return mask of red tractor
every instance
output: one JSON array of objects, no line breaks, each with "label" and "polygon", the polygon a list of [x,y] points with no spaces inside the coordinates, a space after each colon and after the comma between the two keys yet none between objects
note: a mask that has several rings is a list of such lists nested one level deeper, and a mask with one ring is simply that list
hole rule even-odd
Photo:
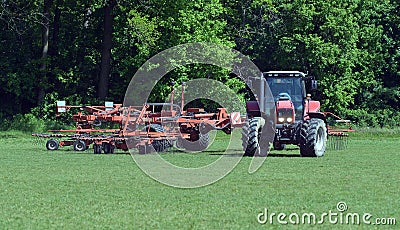
[{"label": "red tractor", "polygon": [[246,103],[247,111],[247,121],[242,130],[242,138],[245,155],[252,156],[257,155],[266,156],[269,151],[271,141],[275,150],[281,150],[285,149],[286,144],[292,144],[300,146],[300,156],[309,157],[320,157],[324,155],[326,147],[328,134],[328,129],[325,114],[320,111],[320,102],[311,100],[311,94],[306,93],[317,90],[317,81],[313,78],[301,72],[295,71],[274,71],[263,73],[261,77],[251,79],[253,86],[255,81],[259,88],[258,101],[249,101]]}]

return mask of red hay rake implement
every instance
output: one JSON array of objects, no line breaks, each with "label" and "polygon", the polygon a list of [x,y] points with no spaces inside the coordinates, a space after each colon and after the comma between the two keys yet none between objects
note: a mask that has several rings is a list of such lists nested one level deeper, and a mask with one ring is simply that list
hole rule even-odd
[{"label": "red hay rake implement", "polygon": [[[325,116],[334,118],[336,120],[333,120],[334,124],[336,125],[331,126],[328,125],[328,148],[335,150],[342,150],[347,148],[349,133],[354,131],[351,125],[351,121],[349,120],[345,120],[338,116],[330,112],[324,112]],[[344,124],[347,127],[343,127]],[[339,124],[339,126],[338,126],[335,124]]]},{"label": "red hay rake implement", "polygon": [[[155,152],[163,152],[175,143],[178,148],[182,148],[191,151],[201,151],[205,149],[209,146],[209,136],[208,132],[212,130],[221,130],[227,134],[231,133],[231,115],[227,113],[226,108],[219,108],[217,113],[206,113],[202,108],[189,108],[185,111],[178,105],[171,103],[147,103],[142,106],[132,106],[124,107],[120,104],[114,104],[111,102],[106,102],[104,106],[67,106],[65,101],[57,101],[57,115],[67,112],[74,109],[80,111],[72,115],[72,119],[76,124],[75,129],[65,130],[49,130],[49,134],[32,134],[33,136],[49,139],[46,144],[47,150],[56,150],[64,146],[73,146],[74,151],[85,151],[92,145],[95,154],[104,153],[114,153],[115,149],[120,149],[126,151],[131,148],[137,148],[140,154]],[[240,113],[233,113],[234,121],[235,124],[240,123]],[[105,129],[103,125],[109,125]],[[162,107],[160,110],[156,108]]]}]

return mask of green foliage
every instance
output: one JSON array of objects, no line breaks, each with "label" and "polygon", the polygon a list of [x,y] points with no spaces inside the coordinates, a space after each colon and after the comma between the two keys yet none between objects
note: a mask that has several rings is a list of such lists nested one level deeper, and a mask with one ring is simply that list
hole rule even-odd
[{"label": "green foliage", "polygon": [[25,132],[44,132],[45,130],[45,126],[46,126],[44,121],[40,119],[37,119],[34,115],[30,114],[27,114],[23,115],[19,114],[15,116],[14,116],[9,128],[9,130],[17,130]]},{"label": "green foliage", "polygon": [[358,110],[349,110],[348,113],[348,118],[355,124],[360,127],[369,127],[376,128],[374,127],[387,128],[395,127],[399,126],[400,118],[400,111],[395,111],[391,109],[368,110],[356,109]]},{"label": "green foliage", "polygon": [[362,90],[372,85],[381,69],[383,62],[380,41],[383,31],[378,21],[374,19],[381,9],[378,3],[373,5],[359,1],[348,2],[314,1],[304,3],[304,1],[294,1],[293,3],[283,4],[281,9],[287,28],[282,35],[282,57],[289,62],[295,63],[296,68],[302,68],[316,75],[320,79],[323,90],[323,95],[327,98],[323,102],[323,106],[327,109],[341,113],[354,106],[354,99]]},{"label": "green foliage", "polygon": [[[4,1],[0,3],[0,105],[0,116],[5,127],[15,114],[30,113],[45,120],[53,120],[55,100],[66,100],[70,104],[103,104],[96,99],[101,62],[104,8],[107,4],[116,3],[112,13],[114,20],[109,96],[107,100],[122,102],[127,87],[133,75],[144,62],[161,51],[183,43],[194,42],[210,42],[236,49],[249,56],[262,71],[275,70],[298,70],[308,72],[320,81],[320,96],[324,110],[333,111],[344,117],[349,116],[362,125],[379,126],[398,125],[400,74],[400,29],[399,2],[393,0],[351,1],[297,0],[289,1],[253,0],[245,1],[235,0],[119,1],[96,0],[84,1],[59,0],[49,1],[24,1]],[[243,99],[244,85],[234,78],[224,69],[199,64],[177,68],[156,85],[151,101],[163,101],[169,96],[171,80],[179,83],[200,78],[214,79],[222,82],[239,93]],[[43,14],[44,3],[50,3],[48,57],[42,60],[42,34],[46,19]],[[381,119],[381,114],[390,115],[389,119]],[[47,65],[45,71],[40,70],[43,63]]]},{"label": "green foliage", "polygon": [[41,133],[46,132],[49,130],[68,129],[72,127],[70,123],[70,119],[68,117],[68,122],[66,122],[67,119],[58,118],[57,120],[53,119],[47,119],[45,120],[41,118],[37,118],[34,114],[29,113],[24,115],[20,114],[15,115],[12,119],[6,120],[0,123],[0,130],[7,131],[20,131],[30,133]]}]

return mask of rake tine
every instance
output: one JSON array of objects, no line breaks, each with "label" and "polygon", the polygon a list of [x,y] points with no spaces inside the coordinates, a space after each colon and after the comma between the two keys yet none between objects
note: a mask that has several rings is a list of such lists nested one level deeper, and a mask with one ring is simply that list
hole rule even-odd
[{"label": "rake tine", "polygon": [[347,148],[348,144],[348,135],[343,133],[332,133],[334,134],[330,134],[330,138],[329,142],[328,147],[329,148],[333,150],[343,150]]}]

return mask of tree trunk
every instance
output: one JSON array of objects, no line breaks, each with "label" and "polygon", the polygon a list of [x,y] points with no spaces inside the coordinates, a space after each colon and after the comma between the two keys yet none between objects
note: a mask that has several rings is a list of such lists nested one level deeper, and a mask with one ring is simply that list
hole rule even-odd
[{"label": "tree trunk", "polygon": [[98,85],[98,89],[97,91],[99,99],[103,99],[107,97],[108,93],[109,83],[109,79],[111,67],[111,55],[112,41],[113,19],[112,10],[117,1],[113,0],[108,2],[104,9],[104,24],[102,58],[101,57],[100,73]]},{"label": "tree trunk", "polygon": [[45,94],[45,89],[47,85],[47,72],[46,74],[47,68],[47,58],[49,50],[49,20],[51,7],[54,1],[50,0],[44,0],[43,16],[42,29],[42,54],[41,59],[40,74],[41,76],[39,81],[39,85],[37,103],[39,105],[41,104],[44,98]]},{"label": "tree trunk", "polygon": [[55,6],[56,4],[54,11],[53,23],[52,28],[53,28],[52,35],[51,46],[49,51],[49,55],[52,56],[56,56],[58,52],[58,46],[60,30],[60,25],[61,11],[60,6],[65,2],[62,0],[57,0]]}]

